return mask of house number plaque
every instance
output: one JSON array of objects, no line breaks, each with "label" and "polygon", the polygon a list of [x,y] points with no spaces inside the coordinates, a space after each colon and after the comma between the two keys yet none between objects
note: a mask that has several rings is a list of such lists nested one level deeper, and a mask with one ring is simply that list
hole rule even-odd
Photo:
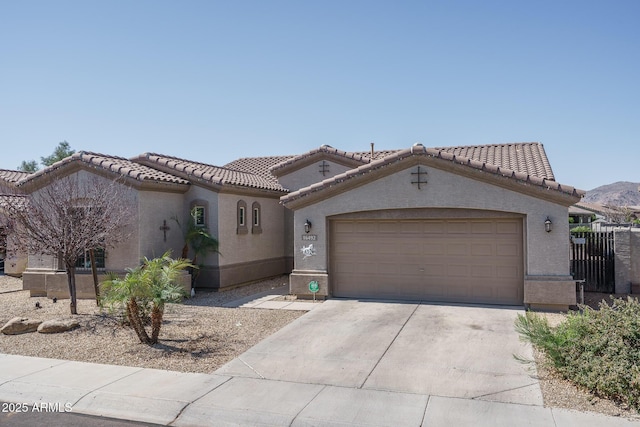
[{"label": "house number plaque", "polygon": [[305,241],[317,241],[317,235],[309,234],[303,234],[302,236],[302,240]]}]

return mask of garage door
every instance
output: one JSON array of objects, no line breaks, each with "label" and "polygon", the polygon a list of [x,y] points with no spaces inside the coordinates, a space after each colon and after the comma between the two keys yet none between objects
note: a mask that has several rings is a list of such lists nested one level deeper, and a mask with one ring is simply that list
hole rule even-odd
[{"label": "garage door", "polygon": [[355,219],[331,221],[330,274],[333,295],[339,297],[374,298],[498,304],[523,304],[523,261],[522,222],[521,218],[471,219],[458,219],[387,220],[371,219],[361,220]]}]

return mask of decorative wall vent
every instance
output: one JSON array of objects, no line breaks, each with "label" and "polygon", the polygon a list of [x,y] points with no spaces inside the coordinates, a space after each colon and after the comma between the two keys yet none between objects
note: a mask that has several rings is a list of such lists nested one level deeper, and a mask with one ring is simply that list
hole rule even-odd
[{"label": "decorative wall vent", "polygon": [[420,165],[418,165],[416,170],[414,171],[416,172],[411,172],[412,180],[411,179],[411,184],[417,185],[418,189],[421,189],[421,185],[426,184],[427,184],[427,180],[426,178],[427,174],[427,170],[422,170]]},{"label": "decorative wall vent", "polygon": [[327,176],[325,175],[330,172],[329,167],[330,165],[324,159],[319,165],[319,171],[323,176]]}]

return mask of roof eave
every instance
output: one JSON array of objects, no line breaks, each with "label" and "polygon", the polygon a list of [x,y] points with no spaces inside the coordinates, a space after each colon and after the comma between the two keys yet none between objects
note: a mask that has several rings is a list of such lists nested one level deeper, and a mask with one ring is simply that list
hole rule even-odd
[{"label": "roof eave", "polygon": [[584,196],[584,191],[565,186],[570,192],[563,191],[561,185],[551,180],[541,180],[542,184],[532,182],[530,176],[517,178],[514,171],[506,171],[502,172],[496,167],[497,173],[485,169],[485,167],[468,159],[457,159],[453,156],[442,157],[441,153],[434,149],[419,148],[401,151],[391,156],[318,183],[281,197],[281,203],[288,208],[295,210],[318,202],[381,178],[414,165],[421,164],[454,173],[514,191],[533,196],[566,206],[574,204]]}]

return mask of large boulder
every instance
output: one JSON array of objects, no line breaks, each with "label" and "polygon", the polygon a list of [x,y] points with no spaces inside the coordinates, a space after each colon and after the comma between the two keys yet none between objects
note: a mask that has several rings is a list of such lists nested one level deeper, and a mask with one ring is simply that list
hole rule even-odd
[{"label": "large boulder", "polygon": [[19,334],[35,332],[38,328],[42,321],[20,317],[15,317],[5,324],[0,330],[3,334],[10,335],[15,335]]},{"label": "large boulder", "polygon": [[68,331],[76,328],[80,326],[79,322],[73,319],[55,319],[42,322],[37,328],[38,333],[60,333]]}]

